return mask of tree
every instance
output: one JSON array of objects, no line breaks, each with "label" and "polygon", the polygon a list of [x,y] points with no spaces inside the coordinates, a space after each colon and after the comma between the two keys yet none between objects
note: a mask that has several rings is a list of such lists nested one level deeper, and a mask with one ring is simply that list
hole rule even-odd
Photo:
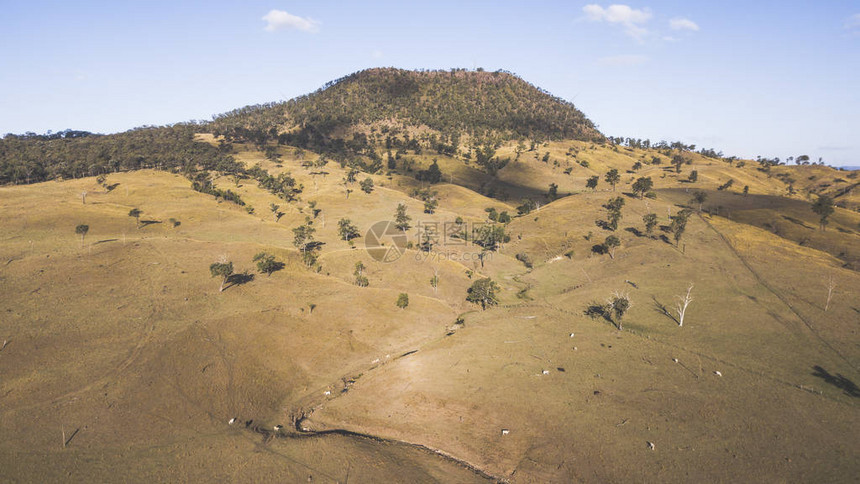
[{"label": "tree", "polygon": [[696,182],[698,177],[698,173],[697,170],[692,170],[690,174],[689,173],[688,181],[692,183],[694,183]]},{"label": "tree", "polygon": [[84,243],[84,239],[89,230],[89,226],[85,224],[78,224],[75,229],[75,233],[81,236],[81,247],[83,247]]},{"label": "tree", "polygon": [[832,274],[831,274],[827,280],[827,295],[826,302],[824,310],[826,312],[829,308],[830,303],[833,295],[834,290],[836,287],[836,283]]},{"label": "tree", "polygon": [[308,201],[308,206],[311,210],[314,219],[316,219],[322,211],[321,209],[317,208],[317,201]]},{"label": "tree", "polygon": [[599,181],[599,176],[595,175],[588,178],[586,182],[586,188],[592,189],[592,190],[596,189],[597,186]]},{"label": "tree", "polygon": [[671,162],[675,167],[676,173],[680,173],[681,171],[681,167],[685,162],[686,160],[680,155],[674,155]]},{"label": "tree", "polygon": [[299,226],[293,229],[294,236],[293,245],[301,251],[303,261],[307,267],[312,267],[317,261],[317,256],[316,251],[320,245],[316,243],[315,244],[313,235],[315,231],[314,227],[307,223],[307,224]]},{"label": "tree", "polygon": [[466,299],[467,301],[481,304],[483,310],[487,308],[485,307],[499,304],[495,292],[500,289],[497,284],[489,278],[485,278],[474,281],[468,291]]},{"label": "tree", "polygon": [[396,301],[396,306],[401,309],[405,309],[409,304],[409,298],[407,293],[400,293]]},{"label": "tree", "polygon": [[828,218],[835,212],[834,200],[830,196],[824,195],[819,195],[817,200],[811,207],[812,211],[820,216],[820,228],[822,231],[826,230],[826,226],[829,222]]},{"label": "tree", "polygon": [[434,157],[433,163],[429,166],[427,170],[421,170],[416,174],[416,178],[421,181],[426,181],[432,184],[439,183],[442,179],[442,173],[439,167],[436,159]]},{"label": "tree", "polygon": [[616,198],[610,199],[604,207],[608,210],[608,227],[613,231],[617,230],[620,221],[622,217],[621,210],[625,203],[624,197],[617,197]]},{"label": "tree", "polygon": [[366,287],[369,285],[369,281],[367,277],[362,274],[365,268],[364,264],[359,260],[355,265],[354,273],[355,279],[355,285],[362,287]]},{"label": "tree", "polygon": [[315,228],[308,224],[294,227],[293,231],[294,235],[294,239],[293,244],[296,248],[304,251],[308,243],[313,241],[314,239],[313,235],[315,231]]},{"label": "tree", "polygon": [[137,208],[133,208],[128,214],[131,218],[132,217],[136,219],[136,225],[139,230],[140,227],[140,222],[139,220],[142,213],[142,211]]},{"label": "tree", "polygon": [[677,247],[679,244],[679,242],[686,228],[686,225],[688,220],[689,212],[685,210],[682,210],[675,215],[670,217],[671,221],[670,226],[670,230],[675,240]]},{"label": "tree", "polygon": [[439,280],[438,273],[438,269],[434,269],[434,276],[430,279],[430,283],[431,287],[433,287],[435,293],[437,292]]},{"label": "tree", "polygon": [[620,181],[620,175],[617,169],[613,168],[606,173],[605,177],[605,181],[611,184],[613,188],[613,191],[615,191],[616,184]]},{"label": "tree", "polygon": [[410,226],[409,222],[412,218],[406,214],[407,207],[404,203],[399,203],[396,209],[395,220],[395,227],[399,230],[405,232],[410,229],[411,225]]},{"label": "tree", "polygon": [[272,203],[269,208],[270,208],[271,213],[272,212],[276,222],[278,221],[283,214],[279,212],[280,206],[276,204]]},{"label": "tree", "polygon": [[433,214],[438,206],[438,201],[434,198],[428,198],[428,199],[424,201],[424,213]]},{"label": "tree", "polygon": [[548,189],[547,197],[550,201],[554,200],[558,198],[558,185],[555,183],[551,183],[549,186],[549,191]]},{"label": "tree", "polygon": [[231,261],[221,260],[223,261],[216,262],[210,265],[210,272],[213,277],[221,277],[222,279],[219,291],[221,293],[224,289],[224,285],[233,273],[233,265]]},{"label": "tree", "polygon": [[657,224],[657,215],[653,213],[643,215],[643,221],[645,225],[646,233],[650,236],[652,235],[653,231]]},{"label": "tree", "polygon": [[473,232],[473,242],[487,250],[494,251],[503,243],[510,241],[510,236],[505,233],[504,226],[499,224],[482,224]]},{"label": "tree", "polygon": [[609,299],[607,304],[609,311],[613,318],[619,330],[623,330],[622,321],[623,316],[627,313],[632,306],[631,302],[627,293],[616,291]]},{"label": "tree", "polygon": [[341,239],[347,241],[351,241],[352,239],[360,237],[359,231],[356,226],[351,223],[350,219],[343,218],[338,221],[338,233]]},{"label": "tree", "polygon": [[498,218],[498,222],[503,224],[507,224],[511,222],[512,218],[511,217],[508,213],[507,211],[503,211],[499,213]]},{"label": "tree", "polygon": [[688,306],[692,301],[691,292],[694,286],[691,282],[685,295],[681,296],[676,296],[676,311],[678,314],[678,322],[679,326],[683,326],[686,311]]},{"label": "tree", "polygon": [[707,198],[707,194],[702,191],[698,191],[693,194],[691,201],[698,204],[698,212],[701,212],[703,204]]},{"label": "tree", "polygon": [[253,257],[253,261],[256,262],[257,268],[260,273],[265,273],[268,277],[274,272],[281,268],[283,264],[276,261],[275,256],[264,252],[260,252]]},{"label": "tree", "polygon": [[373,180],[369,177],[360,182],[360,186],[361,190],[368,194],[370,194],[374,189],[374,184]]},{"label": "tree", "polygon": [[609,254],[611,259],[615,259],[614,258],[615,249],[621,245],[620,239],[614,235],[609,235],[605,240],[604,245],[606,249]]},{"label": "tree", "polygon": [[653,188],[653,182],[650,177],[641,177],[636,180],[632,186],[633,192],[639,195],[640,199],[644,197],[645,194]]},{"label": "tree", "polygon": [[517,207],[518,214],[523,215],[527,214],[531,212],[537,208],[537,205],[535,201],[527,198],[522,200],[522,204]]}]

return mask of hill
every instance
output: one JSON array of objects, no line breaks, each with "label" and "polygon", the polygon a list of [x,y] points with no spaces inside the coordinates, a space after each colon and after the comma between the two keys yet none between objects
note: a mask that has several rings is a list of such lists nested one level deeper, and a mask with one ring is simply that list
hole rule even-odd
[{"label": "hill", "polygon": [[[855,172],[736,159],[678,144],[615,139],[536,139],[494,128],[462,134],[459,150],[447,152],[429,125],[402,127],[388,159],[383,119],[365,118],[366,124],[338,124],[319,151],[284,138],[287,128],[261,140],[215,135],[214,124],[151,128],[115,135],[70,134],[9,138],[10,153],[27,153],[45,166],[77,167],[37,183],[0,185],[0,464],[5,479],[16,481],[127,481],[433,482],[800,481],[852,482],[860,470],[857,434],[860,372],[858,236]],[[832,194],[837,204],[824,231],[810,205],[821,194]],[[313,96],[358,89],[359,77],[330,86]],[[682,321],[676,305],[689,290],[692,299]],[[346,148],[341,158],[332,148],[339,138]],[[367,74],[394,80],[398,71]],[[366,146],[354,140],[366,132]]]},{"label": "hill", "polygon": [[603,138],[588,119],[570,103],[552,95],[507,72],[490,72],[458,70],[444,71],[411,71],[387,68],[361,71],[328,83],[317,92],[282,103],[246,107],[216,117],[211,128],[216,135],[258,142],[276,136],[289,144],[307,147],[340,148],[337,140],[359,151],[366,147],[367,137],[378,131],[380,139],[390,148],[394,137],[406,135],[405,144],[409,144],[409,135],[435,136],[434,150],[440,143],[449,154],[456,153],[462,138],[537,139],[565,139],[598,140]]}]

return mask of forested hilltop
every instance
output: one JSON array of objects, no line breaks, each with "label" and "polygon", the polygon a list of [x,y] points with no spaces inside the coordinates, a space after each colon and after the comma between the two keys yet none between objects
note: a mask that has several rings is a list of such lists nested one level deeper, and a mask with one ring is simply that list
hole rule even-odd
[{"label": "forested hilltop", "polygon": [[436,135],[436,140],[455,148],[463,136],[480,139],[506,140],[524,138],[543,140],[573,139],[578,140],[599,140],[603,138],[591,121],[571,103],[550,94],[505,71],[490,72],[455,69],[448,71],[410,71],[391,68],[382,68],[360,71],[328,83],[316,92],[282,103],[245,107],[216,117],[212,127],[215,133],[234,138],[262,141],[266,138],[280,135],[291,144],[324,147],[370,126],[394,136],[416,130]]},{"label": "forested hilltop", "polygon": [[446,71],[410,71],[388,68],[361,71],[328,83],[315,92],[286,102],[244,107],[215,117],[212,122],[179,124],[161,127],[144,127],[117,134],[104,135],[68,130],[52,134],[6,135],[0,142],[0,184],[30,183],[59,178],[72,178],[145,168],[157,168],[175,171],[209,170],[228,172],[236,170],[227,150],[193,141],[196,133],[213,133],[233,142],[250,142],[263,148],[267,145],[286,144],[314,150],[341,161],[362,157],[362,166],[378,162],[386,149],[434,150],[449,155],[470,154],[473,148],[518,139],[537,141],[567,139],[603,141],[603,137],[586,117],[570,103],[554,96],[507,72],[468,71],[461,69]]}]

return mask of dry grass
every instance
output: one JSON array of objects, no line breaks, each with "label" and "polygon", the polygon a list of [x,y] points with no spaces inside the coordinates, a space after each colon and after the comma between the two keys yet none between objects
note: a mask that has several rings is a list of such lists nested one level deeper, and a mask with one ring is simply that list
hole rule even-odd
[{"label": "dry grass", "polygon": [[[217,186],[237,191],[256,212],[192,191],[182,177],[150,171],[109,175],[114,191],[106,192],[91,179],[0,188],[0,340],[9,342],[0,352],[0,463],[9,479],[28,481],[111,481],[119,468],[126,480],[307,480],[386,482],[466,482],[482,476],[424,449],[338,434],[268,440],[244,426],[288,426],[304,411],[315,429],[346,429],[437,448],[501,478],[524,482],[667,480],[672,481],[850,481],[858,472],[857,397],[848,383],[860,381],[857,326],[860,277],[819,248],[856,246],[856,234],[834,229],[856,227],[856,214],[840,210],[830,231],[803,247],[792,241],[803,226],[790,222],[782,237],[753,226],[783,214],[810,226],[803,201],[712,192],[710,203],[730,208],[733,218],[692,216],[680,246],[641,235],[643,213],[657,213],[662,226],[688,197],[687,186],[714,189],[732,175],[736,192],[746,183],[753,194],[778,194],[783,184],[750,167],[738,168],[697,156],[680,177],[697,168],[701,180],[692,186],[660,167],[647,166],[636,175],[624,172],[647,153],[567,141],[537,148],[561,164],[537,162],[529,152],[501,171],[495,188],[509,190],[510,203],[488,198],[468,188],[487,188],[487,176],[450,158],[438,157],[444,173],[455,173],[455,183],[435,186],[441,206],[432,216],[409,194],[420,185],[404,175],[372,175],[377,189],[366,195],[355,186],[347,199],[340,166],[329,162],[326,177],[312,176],[292,149],[283,146],[281,167],[249,148],[237,145],[239,159],[278,172],[288,170],[306,187],[299,202],[287,205],[248,180],[217,179]],[[405,203],[415,226],[419,222],[482,221],[486,206],[514,212],[518,195],[544,192],[551,181],[573,193],[509,224],[512,240],[483,264],[467,258],[475,246],[449,246],[449,257],[418,261],[415,249],[389,265],[370,259],[359,237],[354,248],[336,236],[337,219],[349,218],[363,234],[375,221],[392,219],[397,203]],[[285,269],[219,291],[207,267],[223,255],[233,261],[237,272],[255,273],[252,256],[262,249],[276,255]],[[305,221],[311,199],[323,212],[314,224],[323,247],[319,274],[305,269],[292,242],[292,228]],[[611,196],[627,197],[615,259],[590,251],[610,233],[593,223],[606,215],[600,206]],[[621,333],[607,320],[586,318],[584,308],[617,290],[628,291],[633,302]],[[468,286],[481,275],[499,282],[501,306],[483,312],[464,300]],[[692,281],[696,285],[684,328],[660,311]],[[602,182],[597,193],[583,193],[585,179],[613,167],[625,173],[615,194]],[[660,191],[657,201],[623,196],[639,174],[651,175]],[[370,287],[352,285],[355,262],[364,262]],[[824,313],[825,276],[838,281],[831,307]],[[73,228],[82,222],[90,226],[83,249]],[[148,223],[139,229],[127,212],[136,206]],[[591,167],[583,168],[565,154],[572,146]],[[410,294],[406,310],[394,306],[400,292]],[[277,202],[284,214],[277,222],[267,208]],[[514,258],[520,252],[531,256],[532,270]],[[441,278],[437,291],[429,283],[435,273]],[[74,436],[63,448],[62,432]],[[85,206],[78,194],[89,191]]]}]

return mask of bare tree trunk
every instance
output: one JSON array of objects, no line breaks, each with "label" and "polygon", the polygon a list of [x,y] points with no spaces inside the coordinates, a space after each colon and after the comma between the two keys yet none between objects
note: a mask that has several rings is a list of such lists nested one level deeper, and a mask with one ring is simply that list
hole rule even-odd
[{"label": "bare tree trunk", "polygon": [[694,287],[692,283],[688,287],[686,294],[683,296],[676,296],[677,302],[676,306],[676,310],[678,314],[678,321],[679,327],[683,325],[686,311],[688,306],[692,301],[691,292]]},{"label": "bare tree trunk", "polygon": [[826,302],[824,310],[825,312],[829,309],[829,305],[831,301],[833,294],[834,290],[836,287],[835,281],[832,274],[828,277],[827,288],[828,290]]}]

